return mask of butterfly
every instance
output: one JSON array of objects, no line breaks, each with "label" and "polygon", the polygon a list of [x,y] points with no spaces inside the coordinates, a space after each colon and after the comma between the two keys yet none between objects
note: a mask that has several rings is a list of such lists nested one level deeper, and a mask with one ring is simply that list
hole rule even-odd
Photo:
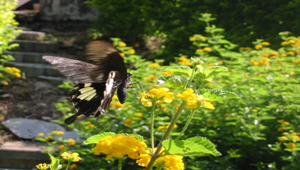
[{"label": "butterfly", "polygon": [[69,124],[74,122],[79,115],[83,115],[88,116],[93,115],[96,117],[105,114],[108,107],[116,90],[119,101],[123,104],[126,99],[126,90],[130,85],[130,79],[132,75],[131,73],[127,73],[127,69],[123,59],[120,55],[118,50],[110,43],[103,41],[91,41],[86,47],[87,60],[91,62],[86,62],[62,57],[52,56],[43,56],[43,59],[59,69],[60,72],[72,81],[78,83],[70,92],[69,97],[74,106],[77,111],[77,113],[66,119],[64,123]]}]

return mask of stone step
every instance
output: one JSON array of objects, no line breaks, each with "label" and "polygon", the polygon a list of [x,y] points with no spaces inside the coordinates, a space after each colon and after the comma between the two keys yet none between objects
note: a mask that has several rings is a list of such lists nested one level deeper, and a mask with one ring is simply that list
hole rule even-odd
[{"label": "stone step", "polygon": [[46,35],[47,34],[43,32],[29,31],[23,30],[19,36],[16,38],[19,40],[28,40],[41,41],[45,39]]},{"label": "stone step", "polygon": [[16,67],[19,68],[22,72],[23,73],[24,73],[26,77],[31,78],[37,78],[42,75],[44,76],[61,77],[65,77],[57,70],[55,68],[54,70],[52,65],[44,64],[29,63],[13,62],[8,62],[7,61],[6,66]]},{"label": "stone step", "polygon": [[23,40],[14,40],[14,43],[18,43],[19,45],[20,46],[13,49],[14,51],[31,52],[49,53],[58,53],[59,51],[59,44],[54,42],[48,41],[41,41]]},{"label": "stone step", "polygon": [[12,55],[15,59],[16,60],[12,62],[20,62],[29,63],[33,63],[50,64],[41,58],[43,57],[41,56],[57,56],[69,58],[74,59],[80,59],[76,56],[68,55],[61,55],[50,53],[45,53],[31,52],[27,52],[11,51],[7,51],[9,52],[5,52],[5,54]]},{"label": "stone step", "polygon": [[35,168],[36,165],[40,163],[50,163],[50,160],[48,155],[44,153],[43,147],[47,146],[46,143],[33,142],[19,141],[9,141],[11,142],[7,142],[0,146],[0,168],[7,169],[7,168],[22,169],[31,169]]}]

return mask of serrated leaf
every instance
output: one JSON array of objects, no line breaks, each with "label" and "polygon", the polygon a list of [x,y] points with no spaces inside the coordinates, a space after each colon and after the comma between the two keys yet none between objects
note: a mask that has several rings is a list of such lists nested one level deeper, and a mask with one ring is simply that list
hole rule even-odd
[{"label": "serrated leaf", "polygon": [[60,160],[52,155],[53,154],[48,153],[49,156],[51,160],[50,167],[51,170],[59,170],[59,164]]},{"label": "serrated leaf", "polygon": [[184,87],[187,82],[187,79],[180,76],[167,75],[163,75],[159,77],[158,80],[158,85],[165,84],[167,84],[171,86],[171,87],[182,88]]},{"label": "serrated leaf", "polygon": [[89,137],[86,141],[82,142],[87,145],[88,144],[97,144],[101,138],[102,139],[103,137],[110,136],[115,136],[116,134],[112,132],[105,132],[103,133]]},{"label": "serrated leaf", "polygon": [[211,155],[218,156],[222,155],[215,149],[214,143],[213,145],[208,139],[201,137],[194,137],[186,140],[164,140],[162,144],[166,150],[166,154],[169,155],[173,155],[192,156],[202,156]]},{"label": "serrated leaf", "polygon": [[197,70],[196,70],[194,79],[205,79],[207,81],[212,81],[214,75],[215,75],[221,72],[228,72],[228,71],[227,67],[221,66],[211,66],[197,65]]},{"label": "serrated leaf", "polygon": [[224,100],[227,99],[240,98],[236,93],[228,91],[216,89],[200,89],[198,93],[203,95],[203,97],[207,98],[212,101]]}]

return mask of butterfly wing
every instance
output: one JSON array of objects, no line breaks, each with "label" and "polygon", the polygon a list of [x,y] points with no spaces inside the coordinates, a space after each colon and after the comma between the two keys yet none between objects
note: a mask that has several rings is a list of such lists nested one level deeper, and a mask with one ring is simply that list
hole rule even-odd
[{"label": "butterfly wing", "polygon": [[77,110],[77,113],[66,119],[64,123],[70,124],[76,120],[77,116],[82,114],[86,116],[93,115],[97,117],[101,114],[105,114],[115,92],[118,88],[118,97],[120,102],[124,104],[126,97],[126,90],[129,85],[131,74],[128,73],[123,59],[119,54],[117,49],[109,43],[101,41],[93,41],[87,45],[87,50],[88,60],[95,64],[93,64],[76,60],[52,56],[43,56],[44,59],[56,67],[67,77],[76,82],[79,82],[70,93],[71,102],[72,102]]},{"label": "butterfly wing", "polygon": [[52,56],[43,56],[43,59],[47,61],[54,66],[57,67],[60,72],[72,81],[77,82],[84,83],[101,82],[105,82],[106,80],[104,73],[100,73],[99,72],[97,76],[92,76],[90,72],[98,67],[98,66],[93,64],[77,60],[62,57]]}]

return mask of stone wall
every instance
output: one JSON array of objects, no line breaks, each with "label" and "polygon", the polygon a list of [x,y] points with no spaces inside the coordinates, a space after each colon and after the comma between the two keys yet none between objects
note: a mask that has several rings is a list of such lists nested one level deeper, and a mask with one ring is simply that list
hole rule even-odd
[{"label": "stone wall", "polygon": [[95,10],[89,7],[85,4],[85,0],[40,0],[40,18],[44,20],[53,20],[51,21],[60,20],[89,20],[94,19],[98,16],[98,12]]}]

